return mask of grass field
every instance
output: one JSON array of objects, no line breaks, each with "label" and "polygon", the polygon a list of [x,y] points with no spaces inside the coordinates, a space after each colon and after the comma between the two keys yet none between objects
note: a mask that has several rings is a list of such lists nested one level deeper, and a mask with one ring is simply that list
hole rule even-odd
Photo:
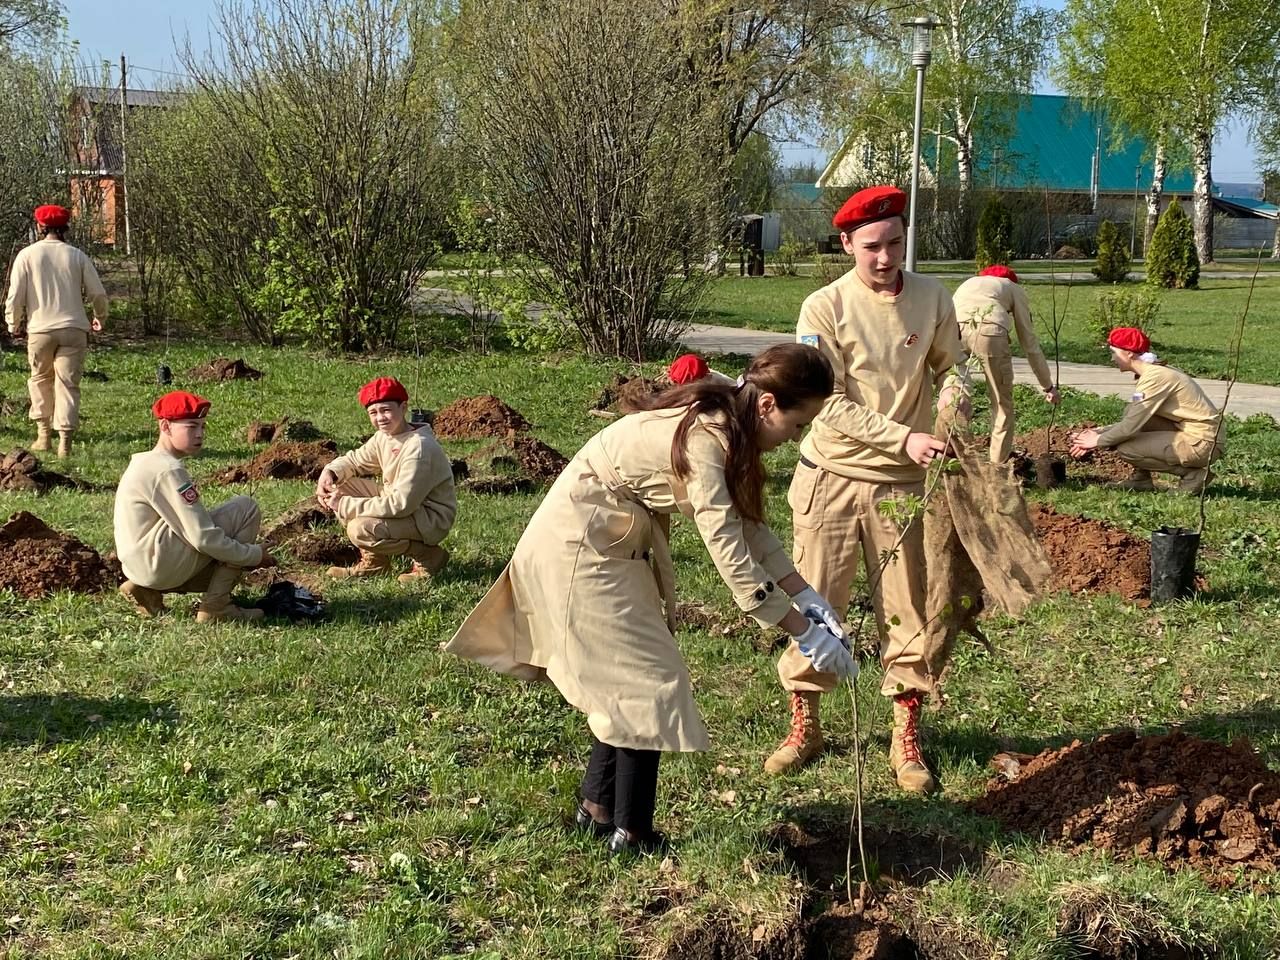
[{"label": "grass field", "polygon": [[[1205,279],[1199,290],[1154,292],[1161,304],[1161,315],[1152,336],[1158,353],[1169,362],[1195,376],[1224,378],[1227,372],[1231,338],[1248,293],[1249,279]],[[733,278],[718,281],[705,305],[703,322],[765,330],[792,331],[803,298],[819,286],[819,281],[810,277]],[[1028,283],[1036,329],[1048,357],[1053,357],[1050,329],[1055,301],[1058,315],[1067,314],[1061,328],[1060,353],[1062,360],[1101,364],[1109,362],[1106,350],[1094,342],[1084,322],[1098,294],[1110,288],[1093,282],[1069,284]],[[1280,279],[1260,275],[1249,312],[1240,365],[1241,381],[1280,385]],[[1151,291],[1146,285],[1130,284],[1124,290]],[[954,290],[961,280],[943,279],[948,288]]]},{"label": "grass field", "polygon": [[[683,630],[680,636],[714,745],[709,753],[664,758],[658,820],[676,841],[672,862],[609,863],[598,845],[566,830],[587,747],[585,722],[548,686],[524,686],[440,653],[439,648],[501,570],[539,497],[462,494],[451,565],[434,583],[408,590],[389,580],[327,587],[331,619],[320,627],[195,625],[185,600],[157,622],[138,621],[116,595],[0,600],[0,954],[16,958],[595,958],[660,956],[690,928],[727,925],[750,941],[821,907],[831,892],[804,882],[771,838],[778,822],[844,822],[854,795],[849,696],[827,697],[824,716],[833,749],[795,779],[766,779],[760,764],[786,730],[785,702],[760,633]],[[1144,610],[1111,598],[1050,597],[1019,620],[996,616],[987,625],[996,652],[962,644],[939,712],[928,714],[926,747],[945,789],[924,800],[895,791],[883,761],[888,716],[872,661],[855,688],[872,739],[867,789],[868,830],[892,829],[981,851],[982,863],[912,890],[913,908],[945,937],[986,947],[970,956],[1057,958],[1090,956],[1060,921],[1064,904],[1085,890],[1109,904],[1134,936],[1159,936],[1217,957],[1268,958],[1280,947],[1280,882],[1270,878],[1217,890],[1195,874],[1094,854],[1067,854],[1037,839],[1004,833],[963,805],[982,792],[991,753],[1010,747],[1033,751],[1113,728],[1183,729],[1225,741],[1247,734],[1273,769],[1280,765],[1280,653],[1273,626],[1280,615],[1280,432],[1260,421],[1232,425],[1229,454],[1210,493],[1202,567],[1209,587],[1193,601]],[[419,404],[436,408],[459,396],[492,391],[528,415],[539,437],[569,454],[602,425],[585,411],[616,367],[572,356],[432,356],[332,359],[293,351],[192,344],[96,348],[88,364],[110,380],[85,383],[83,443],[68,469],[87,480],[114,484],[130,455],[151,445],[155,367],[163,359],[177,372],[230,349],[267,373],[263,380],[200,387],[213,403],[206,453],[191,464],[197,479],[252,453],[242,435],[248,421],[292,414],[349,443],[368,431],[354,391],[377,373],[399,374]],[[1145,534],[1162,523],[1194,523],[1194,500],[1070,485],[1038,497]],[[0,496],[0,516],[26,508],[104,551],[111,546],[111,492]],[[674,545],[681,595],[733,618],[733,606],[688,524],[677,521]],[[720,287],[726,317],[793,319],[805,281],[744,281],[739,308],[727,304],[734,281]],[[269,520],[310,490],[305,482],[265,481],[254,487],[204,485],[206,502],[252,492]],[[791,534],[785,499],[795,448],[770,457],[769,512],[784,541]],[[1119,403],[1069,394],[1061,414],[1067,422],[1115,417]],[[21,393],[25,372],[10,354],[0,375],[0,393]],[[26,421],[0,420],[4,449],[29,440]],[[1236,286],[1184,296],[1219,305]],[[1045,408],[1020,391],[1029,425]],[[1253,343],[1264,344],[1261,310]]]}]

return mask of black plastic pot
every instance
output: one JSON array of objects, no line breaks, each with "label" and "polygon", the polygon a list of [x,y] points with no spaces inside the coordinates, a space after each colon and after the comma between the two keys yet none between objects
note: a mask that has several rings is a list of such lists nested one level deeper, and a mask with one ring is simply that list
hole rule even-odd
[{"label": "black plastic pot", "polygon": [[172,373],[170,367],[164,364],[160,364],[157,368],[156,377],[156,383],[163,385],[168,384],[172,382]]},{"label": "black plastic pot", "polygon": [[414,425],[432,424],[434,419],[434,411],[428,409],[418,408],[412,408],[410,416],[410,423]]},{"label": "black plastic pot", "polygon": [[1184,528],[1165,526],[1154,531],[1151,537],[1151,600],[1156,601],[1167,601],[1189,597],[1195,592],[1195,570],[1200,534]]}]

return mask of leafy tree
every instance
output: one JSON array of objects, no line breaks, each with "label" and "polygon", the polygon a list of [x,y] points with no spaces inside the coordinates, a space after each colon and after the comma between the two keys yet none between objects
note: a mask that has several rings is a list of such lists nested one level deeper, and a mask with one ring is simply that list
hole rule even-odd
[{"label": "leafy tree", "polygon": [[1104,283],[1123,283],[1127,278],[1131,262],[1130,252],[1121,239],[1116,225],[1111,220],[1102,220],[1097,235],[1097,262],[1091,272]]},{"label": "leafy tree", "polygon": [[1011,213],[998,196],[992,196],[986,205],[978,222],[976,265],[978,271],[995,264],[1009,264],[1013,258],[1014,252],[1012,246],[1013,222]]},{"label": "leafy tree", "polygon": [[466,145],[482,175],[479,184],[506,243],[536,260],[536,267],[519,267],[534,299],[562,310],[592,353],[639,358],[674,339],[708,280],[705,271],[688,269],[725,237],[723,191],[729,172],[720,161],[723,130],[719,96],[677,66],[685,63],[684,37],[673,28],[668,0],[465,0],[453,34],[454,92]]},{"label": "leafy tree", "polygon": [[1094,7],[1086,18],[1078,7],[1089,8],[1084,0],[1068,9],[1092,26],[1095,35],[1088,41],[1104,71],[1114,71],[1115,81],[1104,85],[1106,93],[1119,96],[1126,119],[1142,130],[1145,126],[1135,114],[1145,110],[1157,124],[1166,123],[1171,138],[1187,142],[1194,174],[1193,220],[1199,262],[1213,261],[1212,169],[1213,137],[1234,116],[1248,116],[1275,98],[1277,81],[1275,65],[1280,57],[1280,0],[1088,0]]},{"label": "leafy tree", "polygon": [[0,0],[0,48],[7,48],[13,45],[30,45],[52,39],[63,23],[60,4],[54,0]]},{"label": "leafy tree", "polygon": [[1154,286],[1176,289],[1193,288],[1197,286],[1200,268],[1194,229],[1180,203],[1175,199],[1160,218],[1146,260],[1146,273],[1147,283]]}]

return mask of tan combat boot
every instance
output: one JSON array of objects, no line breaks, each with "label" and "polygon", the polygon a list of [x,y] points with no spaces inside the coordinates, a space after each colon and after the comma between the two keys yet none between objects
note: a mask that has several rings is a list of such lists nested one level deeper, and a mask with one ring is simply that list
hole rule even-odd
[{"label": "tan combat boot", "polygon": [[936,781],[923,760],[920,744],[919,722],[922,703],[921,696],[916,690],[893,697],[894,722],[889,757],[890,765],[901,788],[913,793],[928,793],[936,789]]},{"label": "tan combat boot", "polygon": [[407,553],[412,558],[413,562],[411,570],[397,577],[398,582],[405,584],[410,584],[421,580],[428,579],[438,573],[447,564],[449,557],[448,551],[438,546],[416,543],[412,543]]},{"label": "tan combat boot", "polygon": [[251,622],[262,619],[265,615],[263,610],[256,608],[241,608],[231,603],[231,591],[244,573],[243,569],[219,564],[210,576],[209,585],[202,597],[196,616],[197,623],[211,623],[225,621]]},{"label": "tan combat boot", "polygon": [[164,603],[163,594],[159,591],[144,587],[131,581],[127,580],[119,588],[119,592],[132,603],[139,615],[145,618],[152,618],[164,612],[166,608]]},{"label": "tan combat boot", "polygon": [[43,452],[51,449],[51,425],[49,420],[36,420],[37,431],[37,435],[35,440],[30,447],[31,451]]},{"label": "tan combat boot", "polygon": [[815,691],[799,691],[791,693],[790,704],[792,719],[789,733],[772,755],[766,761],[764,767],[766,774],[782,774],[801,768],[819,754],[824,744],[819,715],[820,693]]},{"label": "tan combat boot", "polygon": [[326,571],[329,578],[340,579],[365,578],[389,573],[391,569],[391,561],[389,557],[378,555],[366,550],[360,550],[360,560],[354,565],[345,567],[333,566]]},{"label": "tan combat boot", "polygon": [[59,444],[57,450],[57,457],[65,459],[71,455],[73,431],[59,431]]},{"label": "tan combat boot", "polygon": [[1181,477],[1177,487],[1179,492],[1198,494],[1212,482],[1213,474],[1208,467],[1197,469],[1191,469]]},{"label": "tan combat boot", "polygon": [[1109,484],[1110,488],[1115,489],[1139,492],[1150,492],[1156,489],[1151,472],[1135,468],[1130,476],[1126,479]]}]

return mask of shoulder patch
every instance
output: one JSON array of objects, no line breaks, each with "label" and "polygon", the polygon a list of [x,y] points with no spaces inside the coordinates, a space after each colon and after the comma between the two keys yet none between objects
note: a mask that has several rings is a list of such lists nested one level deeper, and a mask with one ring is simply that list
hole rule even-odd
[{"label": "shoulder patch", "polygon": [[818,334],[804,334],[798,338],[800,343],[819,349],[821,348],[821,340]]},{"label": "shoulder patch", "polygon": [[193,481],[189,481],[178,487],[178,492],[181,498],[188,504],[193,504],[197,502],[199,498],[199,492]]},{"label": "shoulder patch", "polygon": [[1133,401],[1141,401],[1145,399],[1145,396],[1143,392],[1135,392],[1130,399]]}]

